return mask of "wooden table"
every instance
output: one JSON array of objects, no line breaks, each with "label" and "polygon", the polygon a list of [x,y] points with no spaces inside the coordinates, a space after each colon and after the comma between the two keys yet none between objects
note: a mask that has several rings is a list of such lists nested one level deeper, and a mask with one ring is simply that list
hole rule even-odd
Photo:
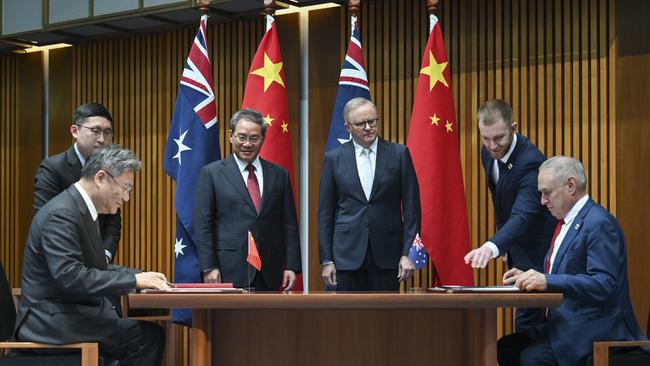
[{"label": "wooden table", "polygon": [[312,366],[329,365],[496,365],[496,307],[556,307],[563,301],[560,293],[391,293],[352,293],[348,294],[326,293],[293,294],[267,293],[241,294],[192,294],[174,293],[129,295],[129,305],[133,308],[170,308],[181,307],[193,309],[193,326],[191,334],[191,365],[307,365]]}]

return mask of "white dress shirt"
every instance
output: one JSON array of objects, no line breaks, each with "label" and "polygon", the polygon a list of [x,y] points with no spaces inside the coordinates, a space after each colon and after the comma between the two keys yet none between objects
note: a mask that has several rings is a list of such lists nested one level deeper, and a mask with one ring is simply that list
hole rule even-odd
[{"label": "white dress shirt", "polygon": [[549,266],[549,273],[551,273],[556,255],[558,252],[563,240],[577,215],[587,202],[589,198],[588,193],[579,200],[575,204],[564,217],[564,223],[560,231],[553,244],[553,251],[551,255]]}]

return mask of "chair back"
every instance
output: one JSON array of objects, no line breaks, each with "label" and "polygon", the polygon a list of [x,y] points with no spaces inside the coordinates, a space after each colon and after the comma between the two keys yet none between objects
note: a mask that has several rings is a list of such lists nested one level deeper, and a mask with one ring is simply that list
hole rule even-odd
[{"label": "chair back", "polygon": [[10,285],[1,262],[0,263],[0,341],[5,341],[11,338],[13,332],[16,319],[16,312]]}]

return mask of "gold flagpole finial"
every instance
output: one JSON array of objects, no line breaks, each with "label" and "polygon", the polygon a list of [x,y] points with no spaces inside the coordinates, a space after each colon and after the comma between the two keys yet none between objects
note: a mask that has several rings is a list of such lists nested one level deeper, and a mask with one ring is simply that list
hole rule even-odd
[{"label": "gold flagpole finial", "polygon": [[433,14],[437,11],[437,7],[439,2],[439,0],[427,0],[427,10],[429,14]]}]

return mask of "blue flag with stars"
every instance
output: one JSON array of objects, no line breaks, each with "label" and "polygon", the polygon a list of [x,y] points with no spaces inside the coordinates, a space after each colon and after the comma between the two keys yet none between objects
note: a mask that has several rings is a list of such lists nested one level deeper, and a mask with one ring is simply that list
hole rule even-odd
[{"label": "blue flag with stars", "polygon": [[[219,135],[216,114],[216,108],[211,67],[207,45],[206,32],[207,16],[202,16],[199,29],[195,38],[181,76],[180,83],[164,156],[164,168],[167,173],[176,183],[175,207],[176,211],[175,264],[174,282],[183,283],[201,283],[200,269],[193,231],[193,214],[197,180],[201,168],[208,163],[220,159]],[[171,317],[174,322],[191,326],[191,309],[174,309]]]},{"label": "blue flag with stars", "polygon": [[364,63],[361,41],[357,23],[357,18],[353,16],[351,19],[352,25],[351,36],[339,80],[339,86],[333,111],[329,133],[326,147],[326,151],[332,150],[351,139],[350,133],[345,129],[344,124],[343,110],[348,101],[357,97],[362,97],[370,101],[369,85]]},{"label": "blue flag with stars", "polygon": [[416,269],[420,270],[420,269],[424,268],[427,262],[428,257],[421,238],[420,237],[419,233],[417,233],[412,245],[410,249],[408,254],[408,258],[414,263]]}]

